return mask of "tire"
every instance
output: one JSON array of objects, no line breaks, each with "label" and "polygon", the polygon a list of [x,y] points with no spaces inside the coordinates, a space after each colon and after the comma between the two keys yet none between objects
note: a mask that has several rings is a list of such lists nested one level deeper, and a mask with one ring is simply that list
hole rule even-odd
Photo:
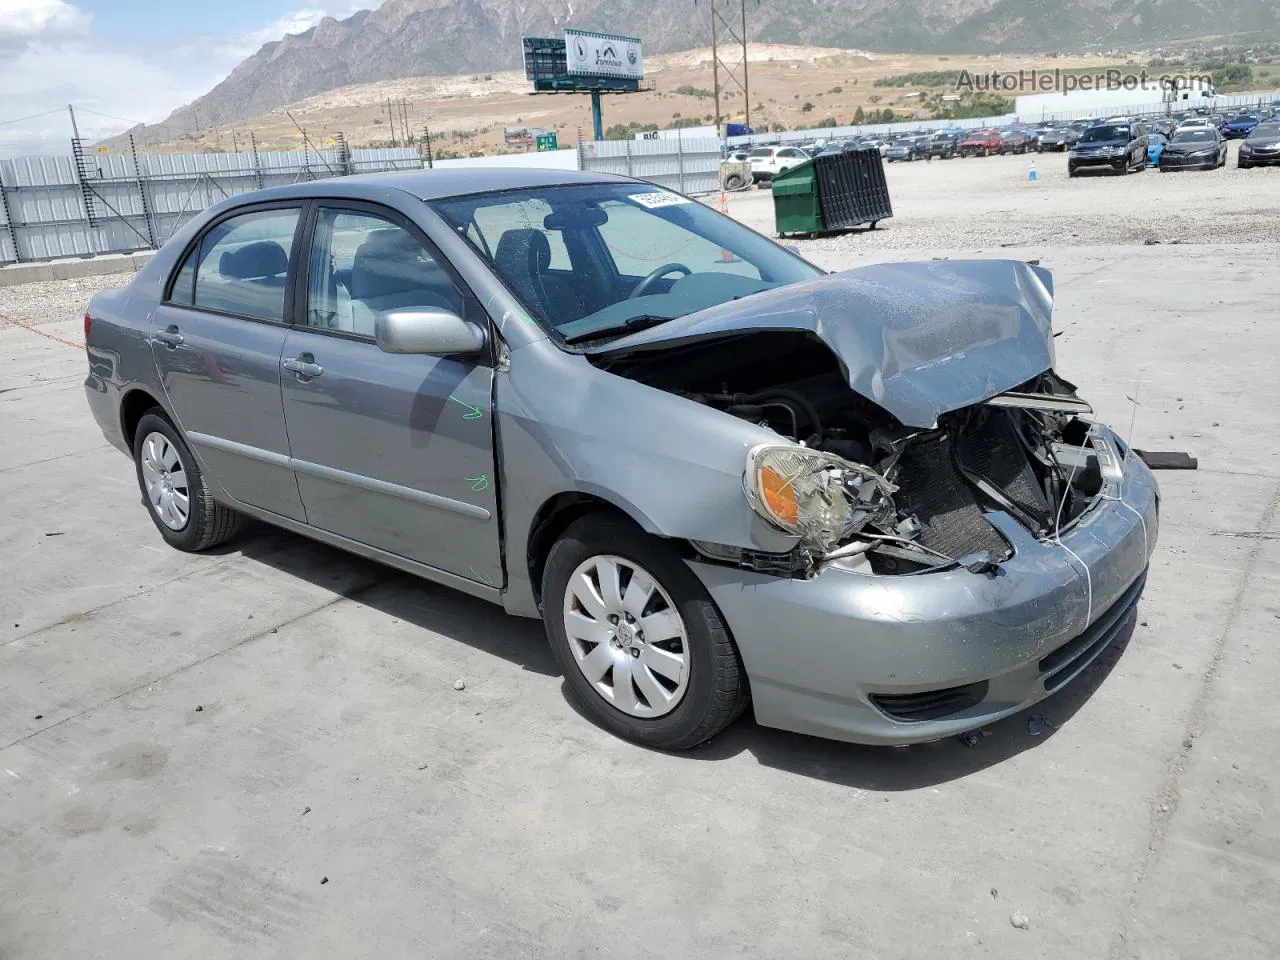
[{"label": "tire", "polygon": [[1252,165],[1242,161],[1238,161],[1238,169],[1249,169]]},{"label": "tire", "polygon": [[[158,406],[142,416],[134,436],[133,453],[139,488],[148,513],[161,535],[170,546],[186,552],[200,552],[225,542],[237,534],[242,517],[239,513],[217,502],[212,498],[199,467],[186,442]],[[183,490],[186,497],[186,516],[181,518]],[[161,476],[156,476],[156,465],[164,466]]]},{"label": "tire", "polygon": [[732,174],[726,177],[724,187],[729,190],[739,190],[744,186],[745,182],[740,174]]},{"label": "tire", "polygon": [[[620,519],[598,513],[580,519],[570,526],[549,552],[542,580],[542,606],[547,636],[568,688],[590,718],[615,735],[645,747],[668,750],[689,749],[713,737],[738,718],[749,702],[747,679],[739,654],[717,610],[699,581],[672,548]],[[637,570],[651,577],[654,585],[645,609],[651,612],[627,623],[619,620],[616,628],[576,598],[583,588],[571,589],[571,580],[589,586],[588,600],[600,613],[610,609],[590,575],[610,569],[624,570],[631,564],[633,573],[619,592],[626,597]],[[670,611],[675,613],[684,637],[644,639],[638,625]],[[668,669],[676,650],[684,651],[680,680],[649,668],[648,664],[660,662]],[[626,694],[617,687],[615,667],[626,663]],[[570,617],[582,633],[570,639]],[[586,678],[607,664],[598,681]],[[643,693],[657,682],[661,688],[656,695]],[[661,621],[665,633],[671,629],[669,616]],[[623,604],[622,613],[605,615],[631,617]],[[634,680],[631,663],[640,664]],[[587,634],[602,637],[593,644]],[[670,695],[672,703],[659,699]]]}]

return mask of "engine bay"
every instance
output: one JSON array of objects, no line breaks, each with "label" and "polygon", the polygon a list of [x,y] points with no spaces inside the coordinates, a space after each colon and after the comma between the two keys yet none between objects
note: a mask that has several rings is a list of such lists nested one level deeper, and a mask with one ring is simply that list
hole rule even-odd
[{"label": "engine bay", "polygon": [[[1040,539],[1057,537],[1091,506],[1103,489],[1104,456],[1095,451],[1090,407],[1075,396],[1075,387],[1048,371],[994,398],[941,415],[934,429],[907,427],[873,402],[854,392],[836,356],[815,338],[800,333],[752,332],[738,337],[632,355],[601,364],[611,371],[760,425],[784,440],[829,455],[819,467],[829,473],[817,492],[821,507],[839,510],[841,524],[802,531],[797,549],[786,558],[693,544],[705,557],[777,573],[810,576],[830,561],[882,575],[917,574],[964,565],[974,573],[991,574],[1013,554],[1011,546],[987,515],[1004,511]],[[803,482],[803,473],[818,469],[793,458],[789,467],[765,466],[775,486],[777,472],[785,473],[784,483]],[[770,450],[775,460],[786,451]]]}]

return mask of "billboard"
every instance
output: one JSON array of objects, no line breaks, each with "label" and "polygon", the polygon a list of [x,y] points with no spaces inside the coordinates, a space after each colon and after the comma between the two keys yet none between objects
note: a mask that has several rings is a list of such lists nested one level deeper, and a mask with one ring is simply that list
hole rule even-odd
[{"label": "billboard", "polygon": [[566,29],[565,38],[568,74],[639,79],[643,77],[643,63],[640,39],[570,29]]}]

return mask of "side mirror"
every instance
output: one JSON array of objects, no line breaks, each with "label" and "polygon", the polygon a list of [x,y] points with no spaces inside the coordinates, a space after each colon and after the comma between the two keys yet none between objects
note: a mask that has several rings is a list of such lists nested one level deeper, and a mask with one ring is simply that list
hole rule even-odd
[{"label": "side mirror", "polygon": [[409,307],[378,312],[375,317],[375,341],[383,352],[397,354],[455,355],[476,353],[485,346],[485,335],[482,329],[448,310],[429,307]]}]

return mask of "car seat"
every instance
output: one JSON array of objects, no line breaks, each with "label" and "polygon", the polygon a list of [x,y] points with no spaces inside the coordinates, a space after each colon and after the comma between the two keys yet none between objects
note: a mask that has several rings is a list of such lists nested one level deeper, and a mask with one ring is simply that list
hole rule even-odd
[{"label": "car seat", "polygon": [[494,258],[496,269],[517,295],[528,305],[540,310],[548,321],[555,324],[581,318],[585,311],[581,296],[566,279],[549,273],[551,257],[550,245],[545,234],[536,228],[514,228],[503,233],[498,243]]},{"label": "car seat", "polygon": [[351,317],[354,332],[369,336],[374,336],[374,318],[378,312],[403,307],[434,307],[462,314],[463,306],[461,296],[448,275],[411,234],[399,227],[372,231],[356,250],[350,276]]}]

